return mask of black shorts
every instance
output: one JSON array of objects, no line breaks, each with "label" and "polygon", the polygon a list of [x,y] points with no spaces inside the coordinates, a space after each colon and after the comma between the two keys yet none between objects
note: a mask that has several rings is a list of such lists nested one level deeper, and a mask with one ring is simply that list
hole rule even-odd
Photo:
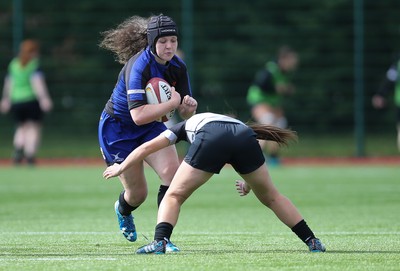
[{"label": "black shorts", "polygon": [[11,108],[11,112],[13,115],[14,119],[18,122],[24,122],[29,120],[36,121],[41,121],[43,118],[43,112],[41,109],[37,100],[33,101],[25,102],[21,103],[17,103],[13,104]]},{"label": "black shorts", "polygon": [[203,126],[196,135],[194,142],[190,146],[187,154],[183,160],[191,166],[198,169],[213,173],[219,173],[223,166],[228,163],[239,173],[246,174],[253,172],[266,162],[256,137],[255,132],[250,128],[242,124],[225,122],[211,122]]}]

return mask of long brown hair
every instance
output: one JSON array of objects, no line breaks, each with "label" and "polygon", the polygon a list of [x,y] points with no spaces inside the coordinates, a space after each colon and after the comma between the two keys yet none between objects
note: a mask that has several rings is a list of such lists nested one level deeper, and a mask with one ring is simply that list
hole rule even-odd
[{"label": "long brown hair", "polygon": [[145,18],[138,16],[132,16],[124,21],[115,28],[105,31],[101,33],[104,37],[99,46],[102,48],[112,51],[116,55],[116,59],[119,63],[124,64],[134,55],[140,51],[146,48],[147,44],[147,25],[151,17]]},{"label": "long brown hair", "polygon": [[292,141],[297,141],[298,137],[296,132],[288,129],[284,129],[269,125],[254,123],[249,123],[251,124],[246,124],[257,134],[256,138],[262,140],[276,141],[279,145],[283,145],[287,146]]}]

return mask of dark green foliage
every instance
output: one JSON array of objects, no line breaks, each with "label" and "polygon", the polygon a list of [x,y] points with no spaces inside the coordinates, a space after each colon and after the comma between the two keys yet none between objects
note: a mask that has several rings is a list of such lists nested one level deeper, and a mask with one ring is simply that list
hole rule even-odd
[{"label": "dark green foliage", "polygon": [[[180,28],[191,32],[192,40],[181,31],[180,47],[185,49],[188,44],[192,44],[192,54],[186,55],[191,75],[194,94],[199,101],[199,112],[208,111],[233,114],[246,122],[250,117],[249,108],[245,101],[245,95],[256,71],[269,59],[273,58],[278,47],[285,43],[295,48],[300,54],[301,64],[295,78],[297,93],[285,104],[290,125],[297,130],[327,132],[340,130],[350,132],[353,128],[354,88],[353,1],[338,0],[332,1],[303,0],[299,1],[258,0],[250,1],[193,1],[192,26],[184,25],[182,11],[183,1],[121,1],[117,3],[110,1],[23,1],[24,37],[38,38],[42,44],[42,65],[46,73],[51,94],[55,101],[55,110],[47,119],[47,126],[54,126],[63,133],[96,133],[97,119],[112,90],[121,66],[115,61],[113,54],[98,48],[101,32],[114,27],[128,17],[134,15],[147,16],[163,12],[174,18]],[[368,131],[391,131],[394,126],[394,111],[392,106],[382,112],[371,108],[370,98],[376,90],[400,45],[399,33],[400,18],[398,14],[400,1],[368,1],[364,3],[365,32],[364,51],[365,98],[364,103],[366,127]],[[0,5],[0,73],[1,77],[5,74],[7,65],[13,55],[12,1],[3,1]],[[9,123],[1,118],[0,124],[7,127]]]}]

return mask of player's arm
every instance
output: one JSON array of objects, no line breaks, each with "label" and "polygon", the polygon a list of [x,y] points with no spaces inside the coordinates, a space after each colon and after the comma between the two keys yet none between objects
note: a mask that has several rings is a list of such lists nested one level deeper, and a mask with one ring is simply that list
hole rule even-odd
[{"label": "player's arm", "polygon": [[385,97],[387,96],[390,91],[394,89],[395,84],[398,79],[399,76],[397,67],[398,63],[397,62],[391,66],[386,73],[386,75],[379,89],[377,94],[382,96]]},{"label": "player's arm", "polygon": [[186,66],[183,66],[181,71],[179,83],[176,86],[177,92],[178,90],[181,95],[182,99],[181,103],[178,107],[177,110],[179,114],[182,119],[188,119],[196,113],[198,103],[197,102],[192,96],[191,86],[190,83],[189,76],[187,72]]},{"label": "player's arm", "polygon": [[186,120],[176,124],[163,132],[158,136],[152,140],[148,141],[141,145],[129,154],[127,158],[120,164],[115,164],[107,168],[103,173],[103,177],[107,179],[117,176],[121,174],[128,168],[134,164],[142,161],[149,155],[157,151],[182,140],[187,140],[185,129]]},{"label": "player's arm", "polygon": [[35,92],[37,98],[39,102],[41,109],[45,112],[47,112],[51,110],[53,106],[52,101],[49,95],[48,89],[43,75],[42,72],[37,72],[32,75],[31,79],[31,83]]},{"label": "player's arm", "polygon": [[381,84],[377,92],[372,98],[372,103],[374,107],[379,109],[385,107],[386,103],[386,98],[389,92],[394,89],[395,83],[396,82],[399,75],[398,76],[397,65],[397,61],[395,64],[391,65],[391,66],[386,73],[386,75]]},{"label": "player's arm", "polygon": [[161,134],[150,141],[146,142],[140,146],[130,153],[126,159],[120,164],[114,164],[106,169],[103,174],[104,178],[108,179],[112,177],[118,176],[123,173],[126,169],[130,167],[134,164],[142,161],[149,155],[153,153],[170,145],[170,140]]},{"label": "player's arm", "polygon": [[0,105],[0,111],[3,113],[5,113],[9,111],[11,107],[10,97],[11,81],[10,77],[7,75],[4,80],[3,91],[2,97]]},{"label": "player's arm", "polygon": [[181,98],[180,93],[176,92],[174,86],[171,89],[171,99],[166,102],[155,105],[151,104],[147,104],[137,107],[131,109],[130,112],[132,118],[136,125],[141,125],[146,124],[158,119],[162,116],[179,106]]}]

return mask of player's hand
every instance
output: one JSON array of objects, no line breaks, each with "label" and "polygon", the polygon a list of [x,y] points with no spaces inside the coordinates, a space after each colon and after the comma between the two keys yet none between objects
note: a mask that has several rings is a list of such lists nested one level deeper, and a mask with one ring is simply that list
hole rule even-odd
[{"label": "player's hand", "polygon": [[379,95],[374,95],[372,99],[372,103],[374,107],[375,108],[380,109],[384,107],[385,107],[386,103],[385,98]]},{"label": "player's hand", "polygon": [[185,106],[197,108],[197,101],[192,97],[188,95],[186,95],[183,99],[182,104],[187,105]]},{"label": "player's hand", "polygon": [[240,180],[236,180],[235,183],[236,189],[240,196],[246,196],[251,190],[251,189],[245,181]]},{"label": "player's hand", "polygon": [[175,87],[171,87],[171,97],[170,101],[174,103],[174,108],[176,108],[180,105],[181,101],[181,97],[180,93],[178,93],[175,89]]},{"label": "player's hand", "polygon": [[276,92],[281,95],[291,95],[295,93],[295,89],[294,85],[290,84],[278,84],[276,87]]},{"label": "player's hand", "polygon": [[196,100],[192,97],[188,95],[186,95],[183,99],[181,104],[179,108],[179,112],[182,118],[187,119],[191,117],[191,116],[195,114],[198,104]]},{"label": "player's hand", "polygon": [[122,165],[115,163],[114,164],[106,168],[107,169],[103,172],[103,176],[106,180],[107,179],[118,176],[121,174],[120,170]]},{"label": "player's hand", "polygon": [[52,110],[53,106],[52,101],[50,99],[44,98],[40,100],[39,99],[39,104],[42,111],[46,112],[50,112]]},{"label": "player's hand", "polygon": [[2,101],[1,99],[0,106],[0,112],[5,114],[6,113],[9,111],[10,111],[11,105],[10,101],[7,99],[3,99]]}]

